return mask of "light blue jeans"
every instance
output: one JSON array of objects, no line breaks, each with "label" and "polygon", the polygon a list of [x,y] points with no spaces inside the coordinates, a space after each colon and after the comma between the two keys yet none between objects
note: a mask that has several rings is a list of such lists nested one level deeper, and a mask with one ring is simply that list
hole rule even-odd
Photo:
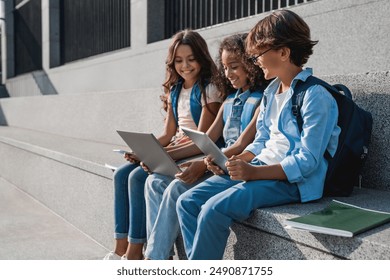
[{"label": "light blue jeans", "polygon": [[115,239],[122,239],[127,237],[130,243],[146,243],[146,213],[144,193],[144,184],[148,175],[138,164],[126,163],[118,168],[114,173],[113,179],[114,183],[114,206],[115,228]]},{"label": "light blue jeans", "polygon": [[145,185],[145,194],[147,218],[147,247],[145,251],[145,257],[154,260],[165,260],[174,255],[173,246],[179,232],[179,223],[176,212],[176,201],[180,195],[197,184],[202,180],[210,176],[206,175],[197,182],[193,184],[186,184],[177,179],[170,177],[154,173],[147,178]]},{"label": "light blue jeans", "polygon": [[[157,174],[153,174],[146,179],[145,189],[145,193],[147,217],[147,235],[148,239],[145,254],[146,258],[157,260],[163,260],[174,255],[173,246],[179,232],[179,224],[176,212],[176,203],[179,196],[202,181],[210,177],[210,175],[206,175],[196,182],[188,185],[177,179]],[[224,126],[223,135],[226,147],[234,143],[240,135],[241,123],[241,116],[244,108],[240,98],[236,97],[230,114]]]},{"label": "light blue jeans", "polygon": [[228,237],[230,233],[230,225],[235,221],[242,221],[248,218],[254,209],[298,202],[301,200],[297,186],[286,181],[272,180],[263,180],[243,182],[231,180],[227,174],[220,176],[213,176],[181,195],[177,202],[177,212],[184,241],[185,248],[188,259],[201,260],[217,259],[222,259]]}]

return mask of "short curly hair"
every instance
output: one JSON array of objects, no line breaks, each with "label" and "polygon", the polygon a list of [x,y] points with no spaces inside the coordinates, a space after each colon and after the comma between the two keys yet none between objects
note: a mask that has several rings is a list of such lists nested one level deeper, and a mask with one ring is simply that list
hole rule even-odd
[{"label": "short curly hair", "polygon": [[231,84],[227,77],[226,78],[224,67],[221,60],[223,50],[224,51],[228,51],[234,55],[240,60],[247,75],[249,87],[251,91],[260,90],[264,89],[268,83],[264,78],[263,71],[256,65],[252,61],[250,57],[246,52],[245,47],[245,40],[247,36],[247,33],[243,33],[239,34],[235,34],[228,37],[224,38],[220,45],[219,50],[219,54],[216,60],[217,67],[218,69],[217,73],[213,78],[213,83],[217,86],[223,98],[224,97],[233,92],[236,91]]}]

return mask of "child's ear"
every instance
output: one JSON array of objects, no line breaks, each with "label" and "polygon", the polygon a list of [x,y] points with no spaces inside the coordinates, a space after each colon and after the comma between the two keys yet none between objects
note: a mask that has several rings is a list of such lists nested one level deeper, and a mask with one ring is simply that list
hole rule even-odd
[{"label": "child's ear", "polygon": [[288,47],[284,47],[280,49],[280,53],[282,61],[289,61],[290,59],[290,55],[291,51]]}]

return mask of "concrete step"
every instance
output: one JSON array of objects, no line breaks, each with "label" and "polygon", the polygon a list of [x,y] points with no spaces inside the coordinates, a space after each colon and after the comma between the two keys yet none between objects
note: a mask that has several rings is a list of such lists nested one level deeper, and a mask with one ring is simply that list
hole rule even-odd
[{"label": "concrete step", "polygon": [[159,96],[162,94],[161,89],[149,89],[96,93],[60,95],[45,95],[21,97],[0,98],[0,125],[5,125],[22,128],[75,138],[99,142],[121,144],[122,140],[115,130],[127,130],[143,132],[151,132],[159,134],[162,130],[165,116]]},{"label": "concrete step", "polygon": [[109,251],[107,249],[63,219],[45,206],[0,176],[0,260],[88,260],[101,259]]},{"label": "concrete step", "polygon": [[105,162],[115,165],[125,162],[122,156],[111,151],[115,148],[125,148],[121,146],[86,141],[18,128],[0,127],[0,157],[7,160],[0,161],[0,173],[3,178],[15,185],[42,203],[82,231],[108,248],[112,247],[113,239],[113,202],[112,171],[104,167]]}]

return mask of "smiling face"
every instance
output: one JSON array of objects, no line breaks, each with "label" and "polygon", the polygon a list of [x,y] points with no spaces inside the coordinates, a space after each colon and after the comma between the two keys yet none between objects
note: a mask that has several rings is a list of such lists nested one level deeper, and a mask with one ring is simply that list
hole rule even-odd
[{"label": "smiling face", "polygon": [[[265,79],[269,80],[278,76],[282,65],[280,58],[280,51],[278,50],[273,50],[271,49],[267,51],[267,49],[261,49],[258,53],[253,55],[254,57],[258,56],[258,57],[255,63],[257,65],[263,70]],[[258,55],[262,53],[265,53],[259,56]]]},{"label": "smiling face", "polygon": [[174,66],[176,71],[184,80],[184,87],[189,88],[193,86],[199,77],[200,72],[201,70],[201,66],[196,59],[190,46],[182,44],[177,47],[177,48],[174,60]]},{"label": "smiling face", "polygon": [[246,91],[249,87],[248,83],[247,74],[241,61],[234,53],[224,50],[223,49],[221,56],[221,61],[224,69],[225,75],[235,89],[242,89],[242,91]]}]

